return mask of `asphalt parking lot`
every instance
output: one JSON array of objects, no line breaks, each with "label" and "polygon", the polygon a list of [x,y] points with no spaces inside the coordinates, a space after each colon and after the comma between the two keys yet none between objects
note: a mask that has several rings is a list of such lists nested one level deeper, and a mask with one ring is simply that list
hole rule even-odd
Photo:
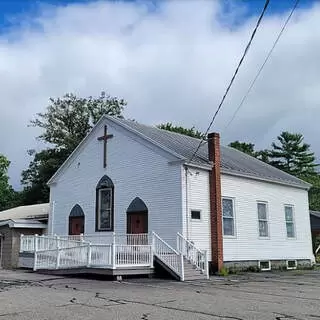
[{"label": "asphalt parking lot", "polygon": [[161,319],[260,319],[290,320],[320,319],[320,271],[296,271],[276,273],[266,273],[248,274],[224,278],[214,277],[207,281],[188,282],[182,283],[171,280],[149,279],[133,279],[120,282],[101,279],[70,278],[42,275],[19,271],[10,271],[0,270],[0,319],[72,320],[77,319],[140,319],[144,320]]}]

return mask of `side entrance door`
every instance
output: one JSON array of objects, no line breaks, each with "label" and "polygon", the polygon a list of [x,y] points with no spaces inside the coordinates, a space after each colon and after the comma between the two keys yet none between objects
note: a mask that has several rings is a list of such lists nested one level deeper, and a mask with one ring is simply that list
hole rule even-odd
[{"label": "side entrance door", "polygon": [[127,233],[132,234],[139,234],[146,233],[148,232],[147,215],[146,213],[129,213],[128,216],[127,226],[128,228]]},{"label": "side entrance door", "polygon": [[69,235],[79,235],[84,233],[84,217],[70,217],[69,224]]}]

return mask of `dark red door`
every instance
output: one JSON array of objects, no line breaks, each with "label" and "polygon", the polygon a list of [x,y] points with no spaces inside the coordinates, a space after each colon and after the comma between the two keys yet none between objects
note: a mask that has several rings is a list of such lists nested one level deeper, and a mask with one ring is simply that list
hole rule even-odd
[{"label": "dark red door", "polygon": [[144,215],[139,213],[129,214],[129,233],[132,234],[139,234],[144,233],[145,228]]},{"label": "dark red door", "polygon": [[129,215],[128,213],[127,226],[127,233],[132,234],[138,234],[147,233],[148,231],[148,227],[147,214],[145,213],[130,213]]},{"label": "dark red door", "polygon": [[79,235],[84,233],[84,218],[82,217],[71,217],[69,221],[69,234],[72,235]]}]

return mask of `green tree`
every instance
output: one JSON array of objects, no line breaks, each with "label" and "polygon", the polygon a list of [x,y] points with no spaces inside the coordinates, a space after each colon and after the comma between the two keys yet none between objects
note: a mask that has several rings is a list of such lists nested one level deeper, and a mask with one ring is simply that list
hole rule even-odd
[{"label": "green tree", "polygon": [[309,191],[309,206],[310,210],[319,211],[320,211],[320,176],[318,173],[317,175],[311,174],[313,175],[303,176],[299,176],[300,178],[309,183],[313,185],[312,186]]},{"label": "green tree", "polygon": [[256,158],[257,158],[262,161],[268,163],[269,161],[269,151],[265,149],[266,150],[262,150],[256,151],[254,147],[256,146],[253,143],[241,142],[237,140],[236,141],[229,143],[229,146],[247,154]]},{"label": "green tree", "polygon": [[15,192],[9,183],[8,170],[10,163],[10,162],[5,156],[0,154],[0,211],[5,210],[11,207],[15,206],[16,194]]},{"label": "green tree", "polygon": [[161,129],[182,134],[196,138],[200,139],[205,138],[205,135],[201,132],[195,129],[195,127],[189,128],[185,128],[181,126],[176,126],[169,122],[167,123],[157,125],[158,128]]},{"label": "green tree", "polygon": [[126,103],[124,100],[109,96],[102,92],[99,97],[95,98],[91,97],[87,98],[78,97],[73,94],[69,93],[60,98],[56,99],[50,98],[50,103],[45,113],[38,113],[36,119],[31,121],[31,125],[37,127],[41,128],[45,131],[37,138],[52,145],[56,148],[60,148],[72,151],[88,133],[96,122],[105,114],[122,118],[122,112]]},{"label": "green tree", "polygon": [[25,186],[22,195],[22,204],[29,204],[47,202],[49,199],[49,190],[46,183],[76,147],[89,132],[98,120],[105,114],[122,118],[122,112],[127,103],[124,100],[109,96],[102,92],[99,97],[95,98],[91,97],[87,98],[78,97],[70,93],[56,99],[50,98],[50,103],[44,113],[38,113],[36,119],[31,121],[31,125],[43,129],[43,133],[37,138],[51,147],[37,153],[33,150],[29,151],[29,155],[34,156],[28,168],[22,172],[22,176],[21,183]]},{"label": "green tree", "polygon": [[247,154],[253,156],[255,156],[256,152],[255,153],[254,147],[255,145],[251,143],[241,142],[237,140],[236,141],[229,143],[229,146]]},{"label": "green tree", "polygon": [[316,175],[317,173],[315,169],[318,165],[315,162],[315,157],[314,153],[310,151],[310,145],[304,142],[303,134],[297,133],[283,132],[277,137],[279,144],[272,142],[272,149],[269,153],[270,164],[280,169],[296,176],[304,177],[311,175]]}]

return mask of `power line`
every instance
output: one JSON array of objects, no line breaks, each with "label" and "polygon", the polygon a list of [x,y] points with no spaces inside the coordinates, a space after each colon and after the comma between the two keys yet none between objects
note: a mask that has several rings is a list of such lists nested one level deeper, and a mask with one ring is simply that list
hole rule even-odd
[{"label": "power line", "polygon": [[272,47],[269,52],[255,77],[252,82],[247,91],[243,97],[239,105],[233,115],[231,119],[226,126],[225,125],[224,131],[228,129],[228,128],[235,118],[238,112],[246,100],[251,91],[254,86],[254,85],[261,73],[269,59],[282,35],[288,24],[294,12],[298,5],[300,0],[296,0],[294,5],[282,28],[281,29],[275,41],[274,42]]},{"label": "power line", "polygon": [[[252,42],[254,38],[258,28],[261,22],[269,4],[270,0],[266,0],[265,4],[254,29],[252,33],[249,41],[245,49],[236,69],[224,94],[220,103],[219,104],[217,109],[213,116],[213,117],[205,133],[204,132],[204,137],[206,137],[209,131],[219,112],[224,102],[233,83],[244,60],[244,59],[248,52]],[[191,162],[201,146],[205,138],[202,138],[198,146],[192,156],[189,162]]]}]

